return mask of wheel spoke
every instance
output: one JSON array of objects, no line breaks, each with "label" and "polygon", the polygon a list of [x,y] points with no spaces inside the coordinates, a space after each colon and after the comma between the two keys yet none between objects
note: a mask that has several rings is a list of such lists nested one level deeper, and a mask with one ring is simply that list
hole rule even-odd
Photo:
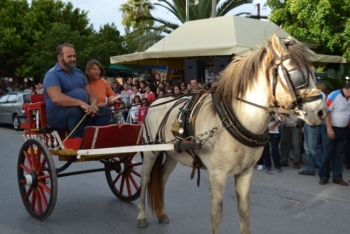
[{"label": "wheel spoke", "polygon": [[44,193],[42,188],[41,187],[37,187],[38,192],[43,203],[45,209],[47,209],[48,205],[47,199]]},{"label": "wheel spoke", "polygon": [[29,168],[32,168],[32,166],[30,158],[27,151],[23,151],[23,153],[25,157],[26,160],[25,160],[28,164]]},{"label": "wheel spoke", "polygon": [[42,162],[41,162],[39,167],[37,171],[38,174],[42,174],[42,171],[44,167],[45,166],[47,161],[46,162],[46,158],[43,158]]},{"label": "wheel spoke", "polygon": [[132,174],[130,173],[129,172],[129,177],[135,189],[138,190],[139,188],[138,184],[135,180]]},{"label": "wheel spoke", "polygon": [[139,163],[134,163],[130,165],[132,166],[142,166],[142,162],[137,162]]},{"label": "wheel spoke", "polygon": [[126,175],[122,174],[121,185],[120,183],[119,192],[121,194],[123,194],[124,185],[125,181],[125,176]]},{"label": "wheel spoke", "polygon": [[50,178],[50,174],[43,174],[45,175],[38,176],[38,180],[42,181],[48,178]]},{"label": "wheel spoke", "polygon": [[36,195],[35,191],[33,191],[32,194],[30,208],[30,210],[34,211],[35,207]]},{"label": "wheel spoke", "polygon": [[134,174],[139,177],[141,177],[141,174],[133,169],[130,169],[130,172]]},{"label": "wheel spoke", "polygon": [[49,194],[51,194],[51,189],[42,182],[41,181],[38,183],[38,187],[39,186],[45,191]]},{"label": "wheel spoke", "polygon": [[132,192],[130,186],[129,173],[126,175],[125,174],[125,178],[127,190],[129,196],[133,195],[132,194]]},{"label": "wheel spoke", "polygon": [[31,158],[30,156],[31,164],[31,168],[33,171],[34,167],[33,169],[35,162],[35,157],[33,145],[29,145],[30,154]]},{"label": "wheel spoke", "polygon": [[20,166],[25,172],[29,174],[30,173],[30,169],[25,166],[24,164],[20,164]]},{"label": "wheel spoke", "polygon": [[28,199],[31,194],[33,190],[32,186],[31,188],[30,186],[29,188],[24,196],[25,201],[27,199]]},{"label": "wheel spoke", "polygon": [[41,215],[42,213],[42,207],[41,198],[39,193],[37,189],[35,191],[36,197],[36,201],[38,210],[38,214]]},{"label": "wheel spoke", "polygon": [[40,148],[37,148],[35,160],[35,166],[34,164],[36,170],[37,169],[38,169],[40,162],[41,152]]},{"label": "wheel spoke", "polygon": [[113,183],[114,187],[115,185],[120,178],[121,176],[121,174],[117,174],[119,175],[114,179]]}]

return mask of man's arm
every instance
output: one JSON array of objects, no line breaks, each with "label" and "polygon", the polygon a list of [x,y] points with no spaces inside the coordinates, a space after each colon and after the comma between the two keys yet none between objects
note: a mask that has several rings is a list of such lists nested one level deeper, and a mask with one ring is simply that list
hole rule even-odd
[{"label": "man's arm", "polygon": [[95,95],[89,85],[86,85],[84,88],[88,95],[89,101],[90,105],[91,103],[92,113],[96,113],[98,110],[97,103],[97,99]]},{"label": "man's arm", "polygon": [[327,131],[327,135],[330,139],[334,139],[335,135],[332,127],[330,118],[330,114],[328,114],[325,119],[325,122]]},{"label": "man's arm", "polygon": [[95,113],[89,105],[81,100],[70,97],[62,93],[61,88],[58,86],[52,86],[46,89],[46,90],[49,97],[52,102],[57,105],[64,107],[68,107],[77,106],[82,108],[85,112],[89,114],[91,113]]}]

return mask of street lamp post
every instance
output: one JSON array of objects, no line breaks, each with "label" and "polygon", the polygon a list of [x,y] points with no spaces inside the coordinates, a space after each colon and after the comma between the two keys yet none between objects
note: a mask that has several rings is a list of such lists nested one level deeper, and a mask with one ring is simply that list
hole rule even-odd
[{"label": "street lamp post", "polygon": [[210,17],[215,18],[216,16],[216,8],[217,0],[212,0],[212,16]]}]

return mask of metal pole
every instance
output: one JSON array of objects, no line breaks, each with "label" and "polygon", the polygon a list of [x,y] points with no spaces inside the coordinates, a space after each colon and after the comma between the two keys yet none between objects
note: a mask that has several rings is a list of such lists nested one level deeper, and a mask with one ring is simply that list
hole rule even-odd
[{"label": "metal pole", "polygon": [[215,18],[216,16],[216,10],[217,0],[212,0],[212,18]]},{"label": "metal pole", "polygon": [[189,21],[189,0],[186,0],[186,22]]},{"label": "metal pole", "polygon": [[258,3],[257,6],[257,14],[259,20],[260,18],[260,3]]}]

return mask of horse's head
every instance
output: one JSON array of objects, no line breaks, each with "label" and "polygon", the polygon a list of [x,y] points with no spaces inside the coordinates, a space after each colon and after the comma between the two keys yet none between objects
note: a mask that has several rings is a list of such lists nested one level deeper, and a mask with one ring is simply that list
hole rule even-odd
[{"label": "horse's head", "polygon": [[303,120],[310,125],[318,125],[322,124],[329,111],[322,98],[321,91],[317,89],[315,82],[315,76],[313,67],[307,56],[309,49],[304,45],[293,40],[289,39],[282,41],[274,34],[267,49],[267,55],[269,66],[272,68],[268,71],[273,78],[270,81],[272,85],[272,91],[275,103],[276,104],[285,109],[293,111],[297,117]]}]

